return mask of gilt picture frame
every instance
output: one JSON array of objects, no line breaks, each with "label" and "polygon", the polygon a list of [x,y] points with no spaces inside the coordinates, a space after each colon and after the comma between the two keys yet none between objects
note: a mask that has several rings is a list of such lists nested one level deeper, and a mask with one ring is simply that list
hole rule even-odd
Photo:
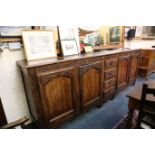
[{"label": "gilt picture frame", "polygon": [[121,36],[121,27],[119,26],[113,26],[115,27],[110,27],[109,30],[109,44],[118,44],[120,42]]},{"label": "gilt picture frame", "polygon": [[54,42],[55,42],[54,40],[53,31],[49,31],[45,30],[43,31],[37,30],[34,30],[30,31],[24,31],[23,30],[22,35],[24,46],[26,57],[28,61],[31,60],[46,58],[58,57],[57,56],[57,54]]}]

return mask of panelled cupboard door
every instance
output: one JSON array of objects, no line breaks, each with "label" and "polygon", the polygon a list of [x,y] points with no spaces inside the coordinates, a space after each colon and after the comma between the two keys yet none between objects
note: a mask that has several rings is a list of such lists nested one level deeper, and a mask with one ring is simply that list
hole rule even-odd
[{"label": "panelled cupboard door", "polygon": [[137,70],[137,66],[139,61],[139,54],[133,54],[132,56],[131,54],[130,68],[129,79],[129,83],[133,83],[136,79]]},{"label": "panelled cupboard door", "polygon": [[43,73],[38,74],[38,79],[40,91],[44,112],[45,118],[47,122],[46,121],[47,128],[53,128],[57,127],[62,123],[73,118],[78,112],[79,108],[78,97],[78,92],[76,87],[77,83],[76,78],[77,76],[76,69],[73,67],[69,68],[68,68],[51,72]]},{"label": "panelled cupboard door", "polygon": [[119,58],[118,69],[118,73],[117,88],[118,90],[123,88],[127,85],[128,81],[128,77],[130,62],[130,55],[126,55],[124,56],[120,56]]},{"label": "panelled cupboard door", "polygon": [[80,66],[80,91],[81,105],[82,111],[86,111],[93,105],[97,105],[101,104],[102,98],[102,62],[97,62],[88,65]]}]

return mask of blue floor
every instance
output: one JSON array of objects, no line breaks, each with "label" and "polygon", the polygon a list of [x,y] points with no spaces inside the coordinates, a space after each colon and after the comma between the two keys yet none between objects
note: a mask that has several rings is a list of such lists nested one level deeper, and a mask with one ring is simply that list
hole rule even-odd
[{"label": "blue floor", "polygon": [[[110,100],[104,104],[101,108],[92,108],[89,112],[82,114],[74,120],[73,120],[62,125],[61,126],[60,128],[63,129],[110,129],[114,127],[128,112],[128,98],[125,96],[129,93],[128,92],[132,90],[134,86],[129,86],[123,91],[117,94],[113,100]],[[136,85],[138,85],[144,82],[145,80],[141,78],[137,78],[135,86]],[[148,78],[151,79],[155,79],[155,74],[153,74]]]}]

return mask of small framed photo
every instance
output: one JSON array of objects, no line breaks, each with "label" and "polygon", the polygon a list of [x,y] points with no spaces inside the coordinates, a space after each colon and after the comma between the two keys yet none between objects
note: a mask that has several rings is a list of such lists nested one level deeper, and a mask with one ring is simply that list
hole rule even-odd
[{"label": "small framed photo", "polygon": [[34,30],[30,31],[23,31],[22,34],[23,40],[25,51],[26,56],[27,60],[31,60],[45,58],[56,57],[57,55],[56,48],[54,42],[55,42],[54,38],[53,31],[49,31],[45,30],[44,31],[38,30]]},{"label": "small framed photo", "polygon": [[61,44],[63,55],[63,56],[67,56],[72,55],[79,54],[79,53],[76,41],[75,39],[67,39],[65,40],[61,40]]}]

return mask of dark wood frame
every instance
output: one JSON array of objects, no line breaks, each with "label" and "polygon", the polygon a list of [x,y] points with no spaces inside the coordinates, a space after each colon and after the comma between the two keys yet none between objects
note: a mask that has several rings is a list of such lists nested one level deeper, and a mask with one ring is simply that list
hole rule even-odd
[{"label": "dark wood frame", "polygon": [[[142,87],[142,93],[140,103],[141,101],[141,103],[139,107],[139,113],[137,123],[137,128],[141,128],[141,123],[143,122],[147,124],[148,125],[150,125],[154,130],[155,128],[155,126],[149,123],[150,122],[146,122],[142,119],[144,118],[142,117],[146,115],[155,117],[155,113],[154,113],[153,109],[155,109],[155,101],[153,101],[147,100],[147,94],[151,94],[151,95],[155,96],[155,89],[153,88],[148,88],[148,84],[146,83],[144,83]],[[152,111],[146,110],[144,109],[148,107],[149,109],[150,107]]]}]

